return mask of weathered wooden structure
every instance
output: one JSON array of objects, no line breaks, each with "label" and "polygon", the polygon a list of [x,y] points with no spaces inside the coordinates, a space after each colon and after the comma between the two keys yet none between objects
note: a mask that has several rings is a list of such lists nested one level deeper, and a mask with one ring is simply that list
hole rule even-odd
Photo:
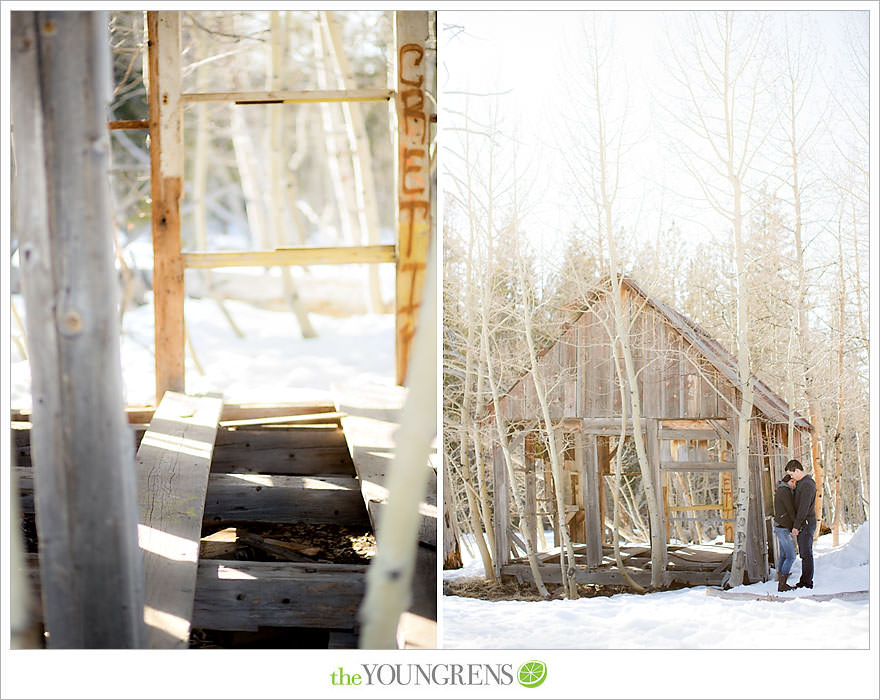
[{"label": "weathered wooden structure", "polygon": [[[42,169],[44,149],[72,132],[88,167],[69,162],[52,173],[26,168],[26,197],[61,192],[58,178],[70,178],[70,200],[58,199],[58,211],[21,204],[24,264],[29,266],[28,323],[50,331],[49,355],[32,354],[35,391],[34,412],[13,412],[13,445],[23,513],[57,521],[53,530],[39,527],[39,553],[29,554],[31,578],[41,591],[50,647],[186,647],[193,628],[250,632],[266,626],[322,630],[330,648],[357,645],[357,610],[364,593],[366,565],[314,562],[284,543],[241,530],[239,523],[312,523],[370,529],[362,462],[346,441],[338,405],[325,401],[249,406],[224,403],[222,398],[185,395],[184,270],[193,267],[388,263],[397,266],[396,378],[403,385],[420,300],[433,222],[430,152],[434,114],[426,95],[435,81],[435,28],[433,12],[395,12],[395,84],[369,89],[188,93],[182,91],[180,12],[147,12],[149,119],[104,123],[106,98],[86,91],[90,120],[48,111],[29,95],[39,82],[36,51],[51,52],[39,58],[70,86],[105,81],[107,73],[74,74],[95,57],[81,57],[76,51],[106,52],[106,17],[98,13],[18,13],[14,73],[26,99],[15,109],[16,150]],[[183,190],[183,109],[193,103],[218,100],[243,105],[359,101],[389,101],[397,156],[397,242],[393,245],[293,248],[228,253],[182,252],[180,207]],[[107,129],[149,129],[150,139],[154,270],[156,405],[124,409],[119,375],[118,327],[103,318],[118,319],[112,276],[112,240],[106,205],[90,196],[106,187]],[[423,600],[436,583],[436,543],[423,534],[417,563],[420,611],[427,622],[409,638],[413,645],[434,646],[436,610]],[[64,246],[46,244],[47,231],[57,238],[66,215],[79,224]],[[241,561],[231,557],[249,546],[273,555],[276,561]],[[81,357],[92,351],[91,372],[77,375],[77,346]],[[64,589],[86,569],[81,596]],[[83,638],[77,634],[92,623],[108,633]],[[86,43],[70,22],[84,22],[92,35]],[[71,291],[86,290],[72,304],[56,306]],[[88,540],[98,533],[115,533],[114,540]],[[70,366],[58,361],[59,352],[74,359]],[[65,530],[76,535],[76,541],[57,538]],[[77,203],[77,188],[91,188]],[[64,74],[65,56],[73,58]]]},{"label": "weathered wooden structure", "polygon": [[[681,523],[722,522],[726,542],[733,540],[736,411],[740,402],[735,358],[695,323],[659,300],[651,297],[631,279],[622,278],[620,292],[630,327],[630,338],[643,414],[641,422],[660,512],[664,514],[665,541],[679,540],[666,548],[663,559],[671,580],[689,584],[719,584],[729,570],[733,545],[692,544],[683,535]],[[609,285],[594,292],[577,317],[540,356],[540,369],[560,447],[566,483],[561,485],[566,503],[565,518],[576,546],[578,583],[621,584],[625,582],[610,551],[611,503],[605,487],[612,478],[612,437],[621,435],[621,398],[612,350],[616,337]],[[771,522],[773,490],[791,451],[796,458],[808,459],[811,426],[765,385],[756,379],[749,452],[750,484],[745,570],[749,581],[767,580],[774,541]],[[554,520],[552,477],[539,422],[540,408],[531,374],[524,374],[500,401],[500,417],[508,428],[513,447],[520,457],[527,516],[518,529],[528,528],[533,542],[543,515]],[[495,450],[495,529],[496,575],[530,576],[529,568],[514,547],[519,539],[508,516],[510,486],[498,446]],[[625,548],[624,562],[633,578],[642,585],[650,583],[650,547]],[[548,581],[560,581],[558,553],[541,555],[542,571]],[[691,476],[703,475],[703,484],[712,483],[695,495]],[[631,437],[633,426],[628,418],[624,430]]]}]

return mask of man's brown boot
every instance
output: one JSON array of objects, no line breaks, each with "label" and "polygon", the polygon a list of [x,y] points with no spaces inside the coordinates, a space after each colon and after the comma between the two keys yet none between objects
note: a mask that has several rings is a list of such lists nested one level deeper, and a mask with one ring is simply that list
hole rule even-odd
[{"label": "man's brown boot", "polygon": [[778,573],[777,577],[778,583],[778,591],[781,592],[789,591],[794,589],[794,587],[788,585],[787,580],[790,574],[786,574]]}]

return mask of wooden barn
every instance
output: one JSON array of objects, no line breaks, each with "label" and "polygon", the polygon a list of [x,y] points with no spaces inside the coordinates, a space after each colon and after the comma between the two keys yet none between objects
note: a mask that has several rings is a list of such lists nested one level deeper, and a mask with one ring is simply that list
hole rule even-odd
[{"label": "wooden barn", "polygon": [[[736,359],[704,330],[663,302],[650,296],[631,279],[622,278],[620,290],[630,327],[630,338],[642,410],[642,425],[659,508],[664,515],[666,548],[663,558],[670,583],[721,585],[731,568],[733,546],[736,416],[739,400]],[[565,516],[575,548],[578,584],[622,584],[626,582],[617,567],[611,541],[613,460],[621,428],[621,400],[611,343],[615,336],[611,284],[597,290],[557,340],[543,350],[539,362],[564,465]],[[808,465],[811,424],[795,413],[763,381],[755,380],[750,446],[750,488],[745,574],[749,581],[767,580],[775,546],[771,524],[773,491],[789,457],[789,441],[793,455]],[[541,412],[531,373],[523,375],[500,400],[500,415],[508,429],[524,496],[526,521],[517,523],[518,530],[528,529],[533,542],[543,540],[543,523],[551,521],[559,545],[549,458],[539,429]],[[494,449],[496,575],[532,579],[522,540],[511,523],[508,478],[500,447]],[[623,561],[633,579],[641,585],[650,584],[650,545],[623,547]],[[559,555],[546,546],[538,556],[545,581],[560,582]],[[626,486],[622,497],[638,508],[640,476],[636,465],[622,475]],[[630,522],[630,533],[638,530],[645,543],[650,542],[646,516],[639,527]],[[632,436],[632,424],[628,419],[625,432]]]},{"label": "wooden barn", "polygon": [[[346,529],[353,536],[371,536],[388,497],[397,437],[415,434],[400,411],[416,386],[435,387],[435,375],[414,372],[417,318],[431,334],[435,294],[425,282],[434,217],[430,155],[434,118],[429,92],[434,91],[436,19],[431,11],[394,12],[387,84],[361,89],[239,91],[230,83],[227,92],[185,91],[182,78],[181,13],[176,11],[145,12],[149,112],[140,120],[107,123],[107,16],[101,12],[13,12],[11,41],[16,193],[14,234],[20,242],[22,290],[26,305],[32,408],[12,407],[11,449],[17,486],[12,506],[24,520],[25,546],[13,568],[13,645],[61,648],[187,648],[208,639],[221,646],[355,647],[359,644],[360,610],[371,565],[384,556],[381,545],[374,559],[333,560],[323,548],[296,542],[302,529]],[[267,105],[386,102],[395,173],[390,183],[397,236],[392,244],[327,247],[292,247],[236,252],[182,250],[181,221],[184,172],[183,109],[206,101],[227,103],[243,110],[267,110]],[[253,405],[226,402],[221,395],[189,396],[185,377],[185,269],[293,265],[389,264],[396,269],[396,384],[380,395],[345,386],[332,398]],[[149,130],[154,271],[156,406],[125,406],[120,371],[118,294],[107,182],[110,132]],[[396,640],[403,646],[436,646],[436,475],[426,459],[408,464],[426,488],[411,509],[417,525],[409,529],[415,570],[409,609],[402,617]],[[40,638],[28,638],[19,623],[29,597]]]}]

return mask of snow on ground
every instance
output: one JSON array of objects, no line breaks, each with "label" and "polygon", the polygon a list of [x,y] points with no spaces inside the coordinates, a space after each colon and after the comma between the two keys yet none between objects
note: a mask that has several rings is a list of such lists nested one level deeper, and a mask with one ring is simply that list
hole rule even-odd
[{"label": "snow on ground", "polygon": [[[869,601],[833,601],[797,600],[781,602],[729,600],[707,595],[705,586],[645,595],[625,594],[587,599],[527,602],[517,601],[493,602],[447,595],[442,598],[443,648],[500,649],[791,649],[795,639],[798,649],[867,649],[869,644]],[[831,534],[820,537],[814,549],[815,565],[814,590],[801,589],[780,595],[797,599],[808,595],[869,590],[869,526],[866,522],[854,533],[841,533],[839,547],[831,547]],[[473,559],[463,547],[464,569],[443,572],[444,581],[484,575],[479,555]],[[775,580],[733,589],[755,593],[777,593]],[[801,572],[799,558],[788,581],[795,583]]]},{"label": "snow on ground", "polygon": [[[394,315],[365,314],[342,318],[309,314],[318,336],[303,340],[293,313],[264,310],[243,302],[227,301],[226,306],[245,337],[238,339],[214,300],[186,298],[185,306],[187,329],[197,357],[205,372],[201,376],[188,349],[186,357],[187,391],[191,393],[222,392],[227,403],[282,402],[332,397],[332,385],[345,384],[391,386],[394,382]],[[154,404],[153,305],[149,304],[125,312],[121,352],[126,404],[131,405]],[[30,407],[30,377],[28,364],[13,345],[11,376],[11,405],[15,408]],[[24,319],[24,304],[20,295],[12,295],[17,309]]]}]

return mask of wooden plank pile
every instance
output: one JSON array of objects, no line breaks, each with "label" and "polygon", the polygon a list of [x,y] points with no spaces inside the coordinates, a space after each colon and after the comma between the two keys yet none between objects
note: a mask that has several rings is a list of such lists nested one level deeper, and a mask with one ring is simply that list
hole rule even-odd
[{"label": "wooden plank pile", "polygon": [[[212,630],[240,634],[274,629],[283,636],[281,628],[321,630],[326,643],[336,647],[357,646],[357,610],[364,593],[371,534],[370,524],[336,408],[316,402],[267,406],[224,405],[220,397],[194,397],[168,391],[158,408],[129,409],[128,415],[137,451],[139,511],[139,543],[143,553],[146,577],[146,619],[150,648],[183,648]],[[17,413],[12,442],[23,514],[34,514],[34,489],[30,463],[30,433],[27,413]],[[331,537],[358,539],[361,549],[340,562],[336,548],[308,540],[309,527]],[[33,586],[39,587],[38,556],[33,550],[28,559]]]}]

